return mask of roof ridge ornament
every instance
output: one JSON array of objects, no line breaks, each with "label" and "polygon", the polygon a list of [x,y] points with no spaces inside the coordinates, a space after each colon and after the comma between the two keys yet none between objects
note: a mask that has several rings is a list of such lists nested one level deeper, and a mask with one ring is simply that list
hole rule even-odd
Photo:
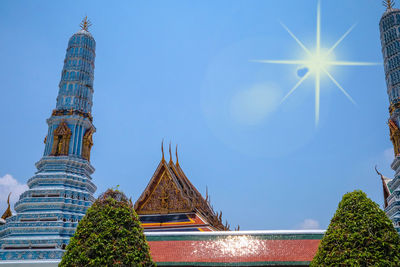
[{"label": "roof ridge ornament", "polygon": [[171,142],[170,140],[169,147],[169,154],[170,158],[169,163],[173,163],[172,157],[171,146]]},{"label": "roof ridge ornament", "polygon": [[164,153],[164,146],[163,145],[164,139],[162,139],[161,147],[162,155],[162,162],[166,161],[165,160]]},{"label": "roof ridge ornament", "polygon": [[178,144],[176,144],[176,154],[175,152],[176,156],[176,165],[179,166],[178,152]]},{"label": "roof ridge ornament", "polygon": [[8,206],[6,210],[2,216],[1,219],[5,219],[4,220],[9,217],[13,215],[12,214],[10,206],[10,199],[11,191],[8,196],[7,202]]},{"label": "roof ridge ornament", "polygon": [[395,2],[394,0],[384,0],[382,2],[383,6],[384,6],[388,9],[386,10],[390,10],[393,9]]},{"label": "roof ridge ornament", "polygon": [[88,32],[88,29],[91,25],[92,27],[92,25],[91,21],[87,19],[87,16],[85,16],[80,24],[81,29]]}]

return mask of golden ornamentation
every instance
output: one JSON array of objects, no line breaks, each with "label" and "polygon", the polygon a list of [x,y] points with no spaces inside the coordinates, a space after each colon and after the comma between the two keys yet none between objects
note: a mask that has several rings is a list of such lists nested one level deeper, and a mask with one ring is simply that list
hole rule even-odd
[{"label": "golden ornamentation", "polygon": [[178,145],[176,145],[176,154],[175,152],[176,156],[176,165],[179,166],[178,152]]},{"label": "golden ornamentation", "polygon": [[160,175],[158,182],[152,190],[148,195],[141,203],[137,203],[135,209],[138,214],[163,214],[181,212],[189,212],[193,210],[189,203],[188,199],[184,198],[181,192],[176,185],[173,180],[164,167],[164,171]]},{"label": "golden ornamentation", "polygon": [[85,133],[83,139],[82,156],[85,159],[89,161],[90,161],[90,155],[91,147],[93,146],[93,142],[92,138],[94,131],[94,129],[93,128],[89,128]]},{"label": "golden ornamentation", "polygon": [[12,214],[10,206],[10,199],[11,191],[8,196],[7,202],[8,206],[6,210],[2,216],[1,218],[4,220],[9,217],[13,215]]},{"label": "golden ornamentation", "polygon": [[383,4],[387,9],[388,10],[392,9],[395,3],[395,1],[393,0],[383,0],[382,4],[383,2]]},{"label": "golden ornamentation", "polygon": [[[156,171],[150,181],[148,185],[135,204],[134,208],[139,215],[152,214],[183,213],[194,212],[206,219],[210,226],[216,230],[225,231],[230,227],[228,223],[223,224],[222,219],[222,212],[215,212],[210,202],[208,190],[206,200],[193,185],[186,176],[180,167],[178,161],[175,165],[172,160],[167,164],[164,158],[163,143],[162,141],[162,159]],[[177,151],[176,147],[176,156],[178,156]]]},{"label": "golden ornamentation", "polygon": [[87,31],[88,31],[88,28],[93,25],[92,24],[90,21],[90,20],[87,19],[87,17],[86,15],[80,24],[81,29]]},{"label": "golden ornamentation", "polygon": [[400,109],[400,102],[396,102],[398,103],[391,103],[389,107],[389,112],[392,117],[393,113],[396,109]]},{"label": "golden ornamentation", "polygon": [[48,143],[47,142],[47,134],[44,140],[44,144]]},{"label": "golden ornamentation", "polygon": [[173,163],[172,158],[171,145],[171,141],[169,144],[169,154],[170,158],[169,163]]},{"label": "golden ornamentation", "polygon": [[393,144],[395,157],[396,156],[400,153],[400,131],[398,127],[395,122],[391,119],[390,118],[388,125],[389,123],[390,134],[390,138]]},{"label": "golden ornamentation", "polygon": [[162,162],[166,161],[165,160],[164,154],[164,150],[163,143],[164,139],[162,139],[161,147],[162,155]]},{"label": "golden ornamentation", "polygon": [[86,118],[88,118],[92,123],[93,119],[93,118],[90,112],[89,113],[85,113],[81,111],[77,110],[58,110],[54,109],[52,113],[52,116],[57,116],[72,115],[76,115]]},{"label": "golden ornamentation", "polygon": [[188,212],[192,211],[192,207],[190,205],[188,200],[183,197],[180,191],[176,185],[165,170],[161,175],[161,176],[157,184],[153,190],[149,195],[142,205],[138,206],[136,210],[138,214],[162,214],[180,212]]},{"label": "golden ornamentation", "polygon": [[50,155],[54,156],[67,155],[68,155],[69,151],[69,146],[71,135],[71,131],[65,121],[62,121],[58,127],[54,130],[53,137],[53,141],[52,150]]},{"label": "golden ornamentation", "polygon": [[161,201],[161,208],[166,211],[168,210],[168,205],[169,195],[165,188],[162,188],[161,196],[159,198]]}]

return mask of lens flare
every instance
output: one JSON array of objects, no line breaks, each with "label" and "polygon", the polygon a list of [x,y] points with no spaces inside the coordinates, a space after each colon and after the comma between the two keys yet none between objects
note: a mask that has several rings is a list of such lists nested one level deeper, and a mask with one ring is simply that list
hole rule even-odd
[{"label": "lens flare", "polygon": [[251,60],[254,62],[274,64],[281,64],[298,65],[307,67],[309,71],[303,76],[300,79],[296,84],[285,96],[282,100],[281,103],[285,101],[306,79],[312,75],[315,77],[315,124],[318,125],[319,119],[320,102],[321,76],[323,75],[327,76],[350,101],[354,104],[356,104],[354,100],[331,74],[329,71],[331,66],[365,66],[380,65],[380,63],[366,62],[338,61],[334,59],[333,52],[336,48],[351,32],[354,29],[355,25],[349,28],[338,40],[333,46],[326,50],[326,49],[321,48],[321,22],[320,1],[318,1],[317,8],[316,44],[314,51],[310,51],[290,30],[287,26],[281,23],[283,27],[302,49],[306,53],[306,57],[304,59],[296,60]]}]

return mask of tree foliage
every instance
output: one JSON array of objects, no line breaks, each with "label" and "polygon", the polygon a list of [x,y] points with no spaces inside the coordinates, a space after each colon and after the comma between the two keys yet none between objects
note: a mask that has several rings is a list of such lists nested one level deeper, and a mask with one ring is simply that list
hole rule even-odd
[{"label": "tree foliage", "polygon": [[79,223],[74,235],[70,240],[65,253],[59,266],[155,266],[150,256],[149,248],[137,215],[134,210],[131,201],[127,199],[125,195],[119,191],[109,189],[99,197],[89,209],[86,214]]},{"label": "tree foliage", "polygon": [[310,266],[400,266],[400,239],[398,234],[394,228],[392,223],[383,211],[362,191],[355,191],[344,195],[319,246],[317,253]]}]

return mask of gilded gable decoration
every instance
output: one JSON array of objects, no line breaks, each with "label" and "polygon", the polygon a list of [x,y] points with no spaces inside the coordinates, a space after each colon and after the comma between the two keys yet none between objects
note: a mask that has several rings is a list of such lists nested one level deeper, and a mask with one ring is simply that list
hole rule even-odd
[{"label": "gilded gable decoration", "polygon": [[168,163],[165,160],[163,150],[163,142],[162,144],[162,158],[155,172],[146,188],[135,204],[135,209],[138,215],[143,216],[147,215],[180,214],[184,213],[189,214],[196,214],[204,219],[207,225],[214,230],[229,230],[229,223],[222,224],[222,212],[215,212],[210,203],[210,199],[207,191],[207,197],[205,200],[200,193],[188,179],[181,168],[178,162],[178,155],[176,146],[176,164],[173,162],[172,157],[171,144],[169,148],[170,159]]},{"label": "gilded gable decoration", "polygon": [[51,152],[52,157],[53,156],[68,155],[69,151],[69,146],[71,135],[71,131],[65,121],[62,121],[59,125],[54,131],[53,136],[53,144]]},{"label": "gilded gable decoration", "polygon": [[396,156],[400,153],[400,131],[398,127],[395,122],[391,119],[390,118],[388,125],[389,123],[390,133],[390,138],[393,144],[395,157]]},{"label": "gilded gable decoration", "polygon": [[187,198],[183,197],[182,193],[179,189],[173,178],[169,173],[167,169],[163,164],[160,170],[156,175],[154,180],[150,182],[149,186],[144,199],[139,199],[135,205],[135,209],[138,214],[164,214],[182,212],[188,212],[192,211],[192,207],[191,207]]},{"label": "gilded gable decoration", "polygon": [[83,137],[82,155],[83,158],[89,161],[90,161],[90,155],[91,147],[93,146],[93,142],[92,137],[94,132],[94,128],[91,128],[87,129]]}]

